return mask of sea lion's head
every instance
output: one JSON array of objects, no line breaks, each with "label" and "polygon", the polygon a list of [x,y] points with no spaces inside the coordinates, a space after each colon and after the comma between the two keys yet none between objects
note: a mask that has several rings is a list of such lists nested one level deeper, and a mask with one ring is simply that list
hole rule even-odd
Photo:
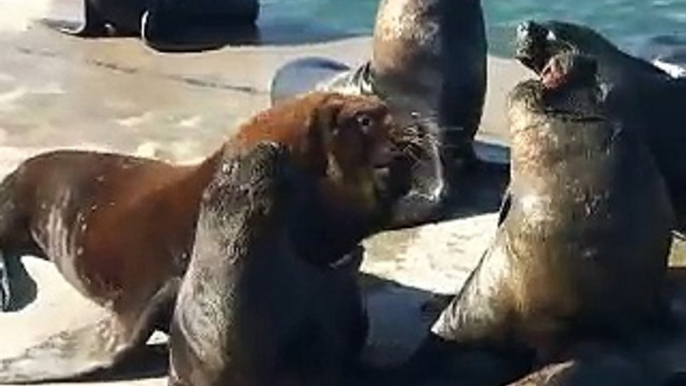
[{"label": "sea lion's head", "polygon": [[561,53],[579,53],[588,55],[599,56],[618,51],[614,45],[597,32],[587,27],[571,23],[558,21],[550,21],[539,23],[532,21],[527,21],[517,25],[516,36],[516,52],[515,57],[524,65],[539,74],[552,57]]},{"label": "sea lion's head", "polygon": [[384,226],[390,220],[393,204],[408,191],[411,181],[409,170],[412,158],[407,149],[411,147],[411,130],[402,127],[397,123],[386,104],[376,97],[346,95],[337,93],[317,92],[285,101],[257,115],[240,129],[237,138],[239,147],[250,146],[260,141],[269,140],[286,146],[299,167],[317,180],[322,199],[321,215],[329,218],[354,233]]}]

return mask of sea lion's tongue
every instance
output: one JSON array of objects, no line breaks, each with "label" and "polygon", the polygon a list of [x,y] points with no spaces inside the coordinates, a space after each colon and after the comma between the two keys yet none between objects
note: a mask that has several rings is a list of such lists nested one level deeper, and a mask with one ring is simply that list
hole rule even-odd
[{"label": "sea lion's tongue", "polygon": [[548,89],[556,89],[560,87],[568,80],[567,73],[560,62],[560,61],[553,59],[547,63],[541,72],[539,76],[544,87]]},{"label": "sea lion's tongue", "polygon": [[548,89],[558,89],[564,85],[586,87],[591,87],[595,85],[597,81],[596,77],[597,71],[597,62],[593,57],[576,53],[564,53],[557,55],[550,59],[540,73],[539,77],[543,85]]}]

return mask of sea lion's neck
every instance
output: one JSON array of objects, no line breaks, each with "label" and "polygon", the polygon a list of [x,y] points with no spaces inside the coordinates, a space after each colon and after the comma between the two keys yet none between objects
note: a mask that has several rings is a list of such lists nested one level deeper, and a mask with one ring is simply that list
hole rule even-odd
[{"label": "sea lion's neck", "polygon": [[178,192],[182,192],[184,196],[193,201],[199,201],[202,193],[211,180],[215,171],[221,161],[224,150],[224,145],[220,149],[216,150],[208,157],[198,164],[187,166],[187,172],[184,178],[180,179],[173,189]]},{"label": "sea lion's neck", "polygon": [[573,86],[565,89],[560,93],[550,93],[546,97],[551,108],[551,113],[555,115],[566,116],[572,119],[576,119],[580,120],[598,118],[602,116],[602,110],[600,105],[601,93],[600,88],[593,86],[587,86],[583,85],[580,87]]},{"label": "sea lion's neck", "polygon": [[211,180],[223,153],[223,148],[216,151],[202,162],[196,165],[177,166],[182,169],[178,179],[167,187],[161,195],[161,204],[166,210],[162,212],[163,217],[169,214],[169,216],[158,220],[167,224],[171,228],[176,234],[168,239],[172,242],[169,248],[176,254],[176,269],[181,276],[186,268],[189,260],[194,239],[200,200],[205,189]]}]

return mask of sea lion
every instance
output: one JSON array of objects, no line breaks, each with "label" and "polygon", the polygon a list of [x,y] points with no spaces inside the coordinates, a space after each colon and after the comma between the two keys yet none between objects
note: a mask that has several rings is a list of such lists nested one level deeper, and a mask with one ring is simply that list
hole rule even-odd
[{"label": "sea lion", "polygon": [[17,357],[0,360],[0,383],[32,382],[70,378],[113,365],[146,340],[154,328],[166,330],[180,278],[186,268],[193,243],[201,194],[213,176],[225,148],[249,149],[265,139],[288,147],[295,164],[316,180],[322,202],[312,200],[308,209],[297,215],[303,224],[322,223],[320,227],[307,227],[308,235],[295,232],[292,240],[301,257],[315,264],[328,264],[339,259],[368,234],[383,225],[394,199],[405,191],[407,174],[396,168],[404,158],[393,150],[403,131],[394,121],[387,106],[375,97],[349,96],[333,93],[312,93],[261,112],[240,127],[238,133],[199,165],[183,166],[123,155],[80,151],[59,151],[46,153],[25,161],[0,184],[0,249],[5,260],[27,253],[52,260],[66,279],[84,295],[109,311],[110,316],[80,330],[63,331]]},{"label": "sea lion", "polygon": [[648,62],[629,55],[623,52],[597,32],[587,27],[558,21],[551,21],[540,23],[530,21],[519,25],[517,31],[517,58],[525,65],[539,74],[544,64],[554,55],[561,52],[577,52],[593,56],[598,60],[600,81],[608,94],[606,101],[608,112],[625,126],[637,130],[647,142],[659,168],[666,180],[677,216],[677,227],[682,231],[686,229],[686,154],[683,150],[686,146],[686,79],[674,77]]},{"label": "sea lion", "polygon": [[254,25],[259,13],[259,0],[204,0],[189,2],[170,0],[84,0],[84,22],[76,28],[62,26],[52,22],[47,24],[57,28],[62,32],[75,36],[92,38],[116,35],[128,36],[133,35],[138,35],[149,45],[155,48],[170,49],[173,45],[173,41],[166,41],[178,35],[177,31],[195,25],[202,25],[210,23],[218,25],[227,25],[235,28]]},{"label": "sea lion", "polygon": [[[271,143],[263,143],[244,155],[228,157],[217,170],[202,198],[192,257],[179,291],[170,333],[170,385],[187,386],[238,385],[329,385],[337,382],[352,368],[364,344],[367,322],[357,281],[357,269],[362,259],[354,259],[340,266],[316,266],[301,258],[291,235],[323,225],[319,222],[303,224],[300,214],[311,209],[310,201],[317,196],[316,181],[291,166],[285,148]],[[328,226],[334,231],[338,224],[328,222]],[[325,240],[310,239],[316,246]]]},{"label": "sea lion", "polygon": [[355,68],[323,58],[303,58],[286,64],[276,72],[271,85],[272,104],[281,99],[310,89],[329,90],[357,94],[373,94],[381,96],[396,112],[409,118],[412,113],[427,124],[421,159],[414,170],[413,188],[408,196],[398,204],[394,224],[409,225],[425,221],[432,216],[447,192],[446,174],[452,175],[475,160],[472,143],[480,123],[485,97],[487,76],[486,72],[487,44],[484,20],[480,0],[384,0],[379,3],[373,37],[371,59]]},{"label": "sea lion", "polygon": [[666,272],[674,217],[664,182],[647,148],[632,131],[609,118],[601,100],[603,95],[596,80],[597,64],[593,58],[575,53],[563,53],[553,57],[542,71],[542,78],[519,83],[508,97],[511,138],[511,182],[501,210],[495,238],[464,286],[432,327],[433,339],[457,347],[477,347],[532,350],[542,360],[553,358],[569,344],[580,338],[610,339],[622,337],[649,323],[659,320],[666,307]]}]

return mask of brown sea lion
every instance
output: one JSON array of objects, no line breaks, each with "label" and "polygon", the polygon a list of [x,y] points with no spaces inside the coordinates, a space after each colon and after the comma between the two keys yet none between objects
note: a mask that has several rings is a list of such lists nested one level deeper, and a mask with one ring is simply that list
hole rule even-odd
[{"label": "brown sea lion", "polygon": [[606,101],[608,113],[622,122],[625,127],[637,130],[647,142],[668,186],[677,217],[677,225],[680,230],[686,230],[686,151],[686,108],[686,79],[673,77],[661,69],[646,61],[632,56],[622,51],[596,31],[584,26],[558,21],[550,21],[539,23],[530,21],[519,25],[517,32],[517,58],[525,65],[538,74],[551,57],[561,52],[577,52],[595,57],[598,63],[598,75],[607,95]]},{"label": "brown sea lion", "polygon": [[409,117],[414,114],[427,123],[420,161],[413,170],[413,188],[395,209],[395,224],[405,226],[420,223],[439,215],[438,210],[449,189],[458,191],[462,188],[457,183],[451,189],[450,180],[467,166],[473,166],[475,159],[473,141],[479,126],[485,99],[487,76],[487,40],[481,0],[381,0],[377,11],[370,59],[354,69],[330,59],[312,57],[297,59],[278,69],[271,83],[272,103],[301,92],[313,89],[338,91],[348,93],[378,95],[392,107],[398,115]]},{"label": "brown sea lion", "polygon": [[[342,266],[316,266],[301,257],[293,234],[308,231],[310,227],[328,226],[334,232],[338,224],[309,223],[300,214],[312,210],[311,203],[320,199],[315,180],[294,168],[284,147],[265,142],[246,154],[237,157],[229,155],[217,170],[201,201],[192,258],[180,288],[170,332],[170,385],[187,386],[260,385],[329,385],[337,383],[351,369],[364,344],[367,322],[357,281],[357,269],[362,259],[353,259]],[[311,239],[315,246],[320,240]]]},{"label": "brown sea lion", "polygon": [[647,148],[632,131],[609,119],[601,100],[603,95],[596,80],[596,60],[584,55],[564,53],[552,58],[542,72],[542,78],[519,83],[508,97],[511,126],[511,182],[503,206],[495,239],[464,286],[432,327],[434,338],[447,344],[464,347],[521,348],[534,350],[542,358],[550,358],[576,339],[588,337],[607,339],[624,336],[662,316],[665,300],[667,261],[674,218],[665,184]]},{"label": "brown sea lion", "polygon": [[0,361],[0,383],[65,379],[110,366],[119,361],[138,345],[143,344],[154,328],[166,329],[177,288],[176,283],[186,268],[193,243],[200,197],[216,170],[225,147],[247,149],[266,139],[288,148],[295,163],[315,180],[325,202],[312,201],[308,210],[298,214],[304,224],[321,223],[320,227],[307,227],[307,236],[294,231],[293,242],[300,256],[317,264],[328,264],[339,259],[363,238],[382,224],[395,197],[403,192],[405,173],[396,173],[396,156],[393,150],[400,131],[385,104],[373,97],[348,96],[332,93],[314,93],[290,101],[260,113],[243,125],[236,136],[200,164],[192,166],[181,166],[123,155],[78,151],[61,151],[46,153],[25,161],[0,184],[0,250],[6,260],[27,252],[53,261],[64,277],[84,295],[109,311],[110,316],[82,329],[62,332],[17,357]]},{"label": "brown sea lion", "polygon": [[259,14],[259,0],[197,0],[189,2],[170,0],[84,0],[84,22],[76,28],[59,25],[55,22],[48,21],[47,25],[58,28],[61,32],[81,37],[101,37],[115,35],[138,35],[151,47],[163,49],[172,49],[174,45],[172,39],[179,36],[179,32],[192,26],[201,26],[209,23],[245,29],[254,24]]}]

